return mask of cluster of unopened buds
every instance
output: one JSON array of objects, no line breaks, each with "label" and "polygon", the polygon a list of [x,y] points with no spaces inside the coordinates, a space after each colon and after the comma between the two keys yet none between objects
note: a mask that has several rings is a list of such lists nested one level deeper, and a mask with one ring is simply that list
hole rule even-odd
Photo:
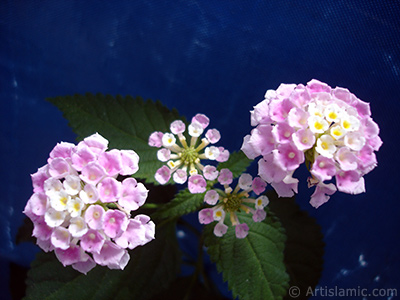
[{"label": "cluster of unopened buds", "polygon": [[209,118],[202,114],[197,114],[192,119],[188,127],[188,133],[191,141],[187,141],[187,137],[183,134],[186,130],[186,126],[184,122],[180,120],[176,120],[170,124],[170,128],[171,132],[164,133],[157,131],[152,133],[149,138],[149,146],[161,148],[157,151],[157,156],[160,161],[168,163],[157,170],[154,178],[161,184],[166,184],[172,177],[174,182],[179,184],[183,184],[188,181],[188,188],[191,193],[203,193],[206,189],[206,180],[213,180],[217,178],[218,172],[215,166],[211,165],[203,165],[200,160],[213,160],[219,162],[223,162],[229,159],[229,151],[222,147],[210,146],[208,145],[217,143],[221,137],[219,131],[215,129],[208,129],[203,139],[199,139],[209,124]]},{"label": "cluster of unopened buds", "polygon": [[[379,137],[379,126],[372,120],[369,104],[359,99],[346,89],[338,87],[333,89],[326,84],[316,80],[311,80],[306,86],[293,84],[281,84],[277,90],[268,90],[263,101],[256,105],[251,113],[251,124],[256,127],[244,139],[242,147],[243,152],[251,159],[262,156],[258,163],[260,177],[272,185],[279,195],[283,197],[291,197],[297,190],[298,180],[292,177],[295,170],[305,161],[310,171],[309,186],[317,186],[309,202],[316,208],[329,200],[329,196],[338,190],[345,193],[356,194],[366,191],[363,176],[376,167],[377,161],[374,151],[378,151],[382,143]],[[334,178],[336,184],[328,182]]]},{"label": "cluster of unopened buds", "polygon": [[[209,190],[205,193],[204,200],[212,208],[205,208],[199,211],[199,222],[203,224],[209,224],[215,221],[219,222],[214,226],[214,234],[219,237],[223,236],[227,232],[228,226],[224,223],[226,215],[229,215],[230,222],[235,228],[236,237],[241,239],[247,236],[249,229],[248,224],[240,222],[236,213],[242,211],[252,214],[252,218],[254,222],[262,222],[266,217],[266,211],[263,209],[268,205],[269,201],[265,195],[257,196],[265,191],[266,183],[259,177],[252,178],[251,174],[243,173],[239,178],[236,186],[233,190],[230,186],[233,182],[232,172],[228,169],[222,169],[218,177],[218,181],[225,189],[214,188]],[[250,197],[253,191],[257,198]]]},{"label": "cluster of unopened buds", "polygon": [[64,266],[68,265],[85,274],[97,264],[114,269],[124,269],[130,258],[128,250],[144,244],[154,239],[155,225],[147,215],[137,215],[131,219],[131,212],[139,208],[146,200],[148,192],[144,185],[128,175],[134,174],[138,169],[139,156],[132,150],[118,150],[114,149],[107,151],[108,141],[97,133],[86,138],[77,145],[64,142],[57,144],[51,152],[47,164],[40,168],[32,175],[33,193],[26,206],[24,212],[32,221],[34,225],[33,236],[37,238],[37,244],[46,252],[54,250],[57,257]]}]

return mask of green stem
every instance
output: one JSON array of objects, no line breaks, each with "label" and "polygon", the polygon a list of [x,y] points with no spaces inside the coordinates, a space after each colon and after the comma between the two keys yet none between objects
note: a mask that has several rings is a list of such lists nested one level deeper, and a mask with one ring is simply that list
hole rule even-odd
[{"label": "green stem", "polygon": [[142,205],[141,208],[148,209],[156,209],[160,207],[161,206],[160,204],[152,203],[146,203]]}]

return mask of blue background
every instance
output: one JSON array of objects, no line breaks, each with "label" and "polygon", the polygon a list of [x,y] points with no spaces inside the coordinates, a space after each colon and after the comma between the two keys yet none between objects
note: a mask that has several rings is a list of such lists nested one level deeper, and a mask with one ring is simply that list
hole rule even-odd
[{"label": "blue background", "polygon": [[206,113],[211,118],[211,125],[221,131],[223,144],[230,150],[239,150],[243,136],[251,131],[249,110],[261,100],[267,89],[276,89],[280,83],[305,83],[315,78],[334,86],[346,87],[361,99],[371,104],[373,118],[380,126],[383,145],[378,154],[378,167],[365,177],[367,193],[355,196],[336,193],[327,204],[315,210],[308,203],[310,192],[306,186],[306,177],[302,173],[298,203],[313,216],[322,227],[326,243],[324,269],[319,285],[325,287],[398,288],[400,293],[399,229],[400,221],[399,177],[400,67],[400,1],[288,1],[176,1],[0,1],[0,52],[1,150],[0,249],[2,298],[8,299],[8,262],[27,267],[34,256],[37,247],[27,243],[15,245],[16,233],[24,218],[22,211],[32,192],[30,174],[46,163],[47,155],[58,141],[74,142],[75,136],[60,112],[43,99],[54,96],[90,92],[140,96],[160,100],[189,118],[198,112]]}]

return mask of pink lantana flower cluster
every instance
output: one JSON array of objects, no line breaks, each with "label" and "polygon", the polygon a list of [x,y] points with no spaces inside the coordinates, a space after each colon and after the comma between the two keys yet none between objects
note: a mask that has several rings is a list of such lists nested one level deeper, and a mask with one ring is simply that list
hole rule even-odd
[{"label": "pink lantana flower cluster", "polygon": [[382,142],[379,136],[379,128],[372,118],[369,104],[361,100],[344,88],[339,87],[333,88],[326,84],[317,80],[311,80],[306,86],[293,84],[281,84],[277,90],[268,90],[263,101],[256,105],[251,113],[251,125],[255,126],[250,135],[245,136],[241,150],[251,159],[262,156],[258,163],[259,176],[272,185],[279,195],[283,197],[291,197],[297,190],[298,180],[292,176],[294,172],[301,164],[305,162],[310,171],[309,186],[316,186],[315,191],[311,197],[310,204],[316,208],[329,200],[329,196],[338,190],[345,193],[354,194],[365,192],[364,175],[373,170],[378,163],[374,152],[379,150]]},{"label": "pink lantana flower cluster", "polygon": [[216,188],[209,190],[205,193],[204,202],[213,207],[201,209],[198,216],[200,224],[209,224],[215,221],[219,222],[214,226],[214,234],[219,237],[223,236],[227,232],[228,226],[224,223],[226,215],[229,215],[230,222],[235,228],[236,237],[241,239],[246,237],[249,229],[248,224],[239,222],[236,212],[242,211],[252,214],[252,218],[254,222],[262,222],[266,217],[266,212],[264,209],[269,203],[268,199],[264,194],[255,198],[250,197],[250,193],[254,192],[255,195],[259,195],[265,191],[266,186],[266,182],[259,177],[252,178],[250,174],[245,173],[240,176],[234,190],[230,186],[234,180],[230,169],[222,169],[219,174],[218,181],[224,188],[224,190]]},{"label": "pink lantana flower cluster", "polygon": [[190,137],[189,142],[184,134],[186,130],[186,126],[184,122],[180,120],[176,120],[170,124],[170,128],[171,132],[164,133],[157,131],[151,134],[148,142],[150,146],[160,148],[157,153],[158,160],[167,163],[157,170],[154,178],[161,184],[166,184],[172,177],[174,182],[179,184],[183,184],[188,181],[188,188],[191,193],[203,193],[206,189],[206,180],[213,180],[217,178],[218,172],[215,166],[211,165],[203,165],[200,160],[211,160],[223,162],[229,159],[229,151],[222,147],[208,146],[219,142],[221,136],[218,130],[214,129],[208,129],[204,138],[199,139],[209,124],[209,118],[202,114],[197,114],[192,119],[188,127],[188,133]]},{"label": "pink lantana flower cluster", "polygon": [[32,221],[34,225],[33,236],[37,238],[37,243],[45,252],[54,251],[58,259],[64,266],[71,265],[75,269],[85,274],[97,264],[114,269],[124,269],[128,262],[130,257],[127,249],[132,249],[139,245],[143,245],[154,239],[155,225],[147,215],[137,215],[132,219],[130,212],[139,208],[146,200],[148,191],[142,183],[138,183],[133,177],[125,177],[122,182],[117,179],[119,175],[126,176],[134,174],[138,169],[139,156],[132,150],[118,150],[114,149],[107,151],[108,141],[97,133],[86,138],[77,145],[71,143],[61,142],[54,147],[49,156],[47,164],[40,168],[32,175],[33,193],[26,205],[24,212]]}]

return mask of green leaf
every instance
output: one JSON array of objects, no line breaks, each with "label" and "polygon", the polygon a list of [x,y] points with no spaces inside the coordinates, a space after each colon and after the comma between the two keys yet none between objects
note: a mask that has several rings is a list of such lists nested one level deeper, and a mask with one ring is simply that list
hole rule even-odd
[{"label": "green leaf", "polygon": [[234,152],[230,153],[230,157],[229,157],[228,161],[219,164],[218,166],[218,170],[220,170],[224,168],[228,168],[233,174],[233,178],[237,178],[238,177],[244,172],[245,172],[248,167],[252,161],[252,160],[248,159],[245,154],[241,151],[237,152]]},{"label": "green leaf", "polygon": [[289,277],[285,270],[283,251],[284,251],[285,235],[280,223],[275,217],[268,215],[265,221],[258,223],[254,223],[250,215],[242,213],[237,213],[241,223],[246,222],[249,226],[249,232],[247,237],[243,239],[237,239],[235,235],[235,231],[233,226],[229,226],[227,233],[222,237],[216,237],[213,233],[214,223],[206,226],[204,231],[205,237],[205,245],[212,261],[216,263],[218,271],[222,273],[224,280],[228,282],[228,286],[232,291],[234,297],[251,300],[256,299],[282,299],[286,292],[288,287]]},{"label": "green leaf", "polygon": [[287,270],[290,276],[290,286],[299,288],[299,296],[294,298],[287,295],[285,299],[306,299],[310,289],[314,289],[318,283],[320,278],[323,266],[323,260],[324,248],[323,235],[320,228],[315,219],[309,216],[307,212],[300,210],[300,208],[296,203],[294,198],[279,198],[273,190],[267,193],[270,201],[269,207],[280,220],[286,230],[287,240],[284,253]]},{"label": "green leaf", "polygon": [[76,300],[140,299],[148,299],[169,286],[175,279],[180,269],[181,255],[175,235],[175,223],[170,222],[156,227],[156,239],[145,245],[134,249],[130,252],[131,258],[125,270],[111,270],[106,267],[97,266],[85,275],[80,273],[69,267],[63,267],[53,253],[39,253],[36,260],[32,263],[32,267],[28,273],[27,286],[28,286],[26,300],[34,300],[38,299],[45,300]]},{"label": "green leaf", "polygon": [[204,193],[198,194],[194,194],[190,193],[188,189],[185,189],[178,192],[173,200],[162,206],[162,208],[151,217],[160,218],[170,218],[179,217],[186,214],[193,212],[197,210],[202,206],[204,199]]},{"label": "green leaf", "polygon": [[155,131],[167,132],[172,121],[180,119],[185,122],[185,118],[179,115],[175,109],[170,110],[164,106],[158,101],[155,102],[150,100],[144,101],[139,97],[134,98],[130,96],[123,97],[119,95],[115,97],[108,95],[97,94],[95,95],[89,93],[84,95],[79,95],[50,98],[46,99],[55,105],[62,111],[65,118],[69,120],[69,124],[77,135],[79,140],[97,132],[109,140],[109,148],[128,149],[132,149],[138,153],[140,157],[139,165],[140,169],[135,175],[136,178],[146,179],[146,181],[155,183],[154,175],[157,169],[164,164],[157,159],[156,155],[158,148],[148,146],[148,139],[151,133]]}]

